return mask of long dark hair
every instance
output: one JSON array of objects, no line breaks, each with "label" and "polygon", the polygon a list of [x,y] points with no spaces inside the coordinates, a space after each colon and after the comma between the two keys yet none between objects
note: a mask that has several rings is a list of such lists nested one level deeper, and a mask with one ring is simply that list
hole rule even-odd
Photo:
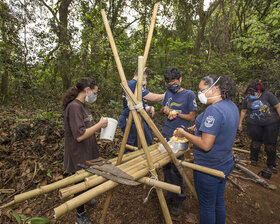
[{"label": "long dark hair", "polygon": [[83,90],[87,87],[91,87],[89,88],[94,89],[95,86],[97,86],[96,82],[92,78],[86,77],[85,78],[81,78],[74,87],[70,87],[64,94],[62,100],[63,109],[65,110],[68,104],[74,100],[78,95],[80,92],[85,91]]},{"label": "long dark hair", "polygon": [[[236,92],[236,86],[234,81],[231,76],[225,75],[220,75],[222,76],[214,75],[210,75],[203,78],[201,79],[205,81],[205,85],[209,85],[209,87],[213,85],[215,83],[214,87],[215,86],[218,86],[221,92],[221,95],[222,99],[231,99],[235,96]],[[219,76],[221,78],[218,80]]]}]

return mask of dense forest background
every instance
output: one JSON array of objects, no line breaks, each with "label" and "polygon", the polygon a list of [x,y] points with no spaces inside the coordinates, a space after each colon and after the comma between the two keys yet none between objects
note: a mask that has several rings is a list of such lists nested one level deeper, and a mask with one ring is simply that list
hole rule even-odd
[{"label": "dense forest background", "polygon": [[[11,104],[24,105],[31,103],[46,105],[50,101],[59,102],[63,93],[68,87],[73,86],[80,77],[88,76],[96,78],[100,88],[98,104],[121,111],[122,90],[119,84],[120,80],[102,20],[100,12],[103,7],[106,11],[119,53],[127,78],[130,79],[137,65],[137,56],[143,55],[151,18],[153,7],[156,1],[140,0],[111,0],[107,1],[95,0],[2,0],[0,4],[0,79],[1,83],[0,102],[1,108]],[[147,65],[151,72],[148,82],[148,90],[155,92],[165,92],[163,73],[167,66],[178,66],[183,74],[183,87],[196,91],[199,79],[203,76],[210,74],[228,74],[232,76],[242,91],[247,84],[252,81],[262,81],[265,87],[279,96],[280,72],[280,0],[211,0],[209,7],[203,7],[206,1],[202,0],[161,0]]]}]

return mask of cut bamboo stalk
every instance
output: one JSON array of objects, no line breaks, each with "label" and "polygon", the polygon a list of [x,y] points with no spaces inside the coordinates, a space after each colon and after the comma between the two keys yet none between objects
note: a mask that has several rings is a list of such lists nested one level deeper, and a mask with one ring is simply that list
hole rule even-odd
[{"label": "cut bamboo stalk", "polygon": [[[139,110],[138,111],[142,116],[153,131],[165,148],[171,157],[172,161],[177,168],[179,172],[183,178],[185,182],[192,192],[196,199],[198,199],[197,196],[195,189],[184,172],[183,167],[181,167],[178,160],[174,155],[174,154],[166,140],[156,126],[144,109],[143,108]],[[137,99],[134,96],[127,85],[125,83],[121,83],[122,86],[125,91],[129,96],[127,99],[133,106],[133,104],[137,105],[138,103]]]},{"label": "cut bamboo stalk", "polygon": [[181,167],[178,160],[175,156],[169,145],[166,140],[153,122],[148,115],[145,110],[141,109],[140,112],[140,113],[145,120],[151,128],[160,141],[163,145],[167,151],[172,161],[177,168],[179,172],[183,178],[186,184],[189,188],[195,197],[197,199],[198,199],[194,186],[193,186],[188,178],[185,173],[183,167]]},{"label": "cut bamboo stalk", "polygon": [[[62,199],[67,197],[69,196],[85,190],[89,188],[97,185],[106,181],[108,179],[95,175],[87,178],[86,178],[84,182],[59,190],[59,194]],[[131,171],[129,172],[135,172],[147,167],[146,161],[144,160],[144,156],[143,154],[142,158],[137,158],[137,160],[135,159],[135,164],[134,165],[130,164],[128,164],[129,166],[124,167],[118,166],[118,168],[123,168],[121,169],[125,172]],[[154,161],[158,161],[158,160],[162,159],[168,155],[161,154],[153,151],[152,154],[156,154],[155,155]],[[140,163],[136,161],[140,159]]]},{"label": "cut bamboo stalk", "polygon": [[104,23],[105,27],[109,40],[113,53],[117,66],[118,71],[120,75],[121,80],[125,82],[127,82],[124,71],[122,67],[121,60],[120,62],[119,56],[117,52],[117,50],[114,39],[110,28],[109,23],[107,19],[106,14],[104,9],[101,9],[101,13]]},{"label": "cut bamboo stalk", "polygon": [[[38,196],[42,194],[48,193],[55,190],[59,188],[65,187],[71,184],[82,181],[83,180],[87,177],[93,175],[83,170],[78,170],[75,174],[63,179],[53,183],[43,186],[40,187],[30,191],[19,194],[14,196],[14,200],[11,202],[12,204],[8,203],[7,205],[9,206],[16,203],[19,203],[25,200]],[[140,155],[144,154],[144,150],[140,150],[136,152],[127,153],[129,154],[124,155],[123,161],[128,161]],[[150,145],[149,150],[153,151],[157,149],[158,145],[159,144],[155,144],[151,146]],[[110,161],[114,164],[116,163],[116,158],[109,160]]]},{"label": "cut bamboo stalk", "polygon": [[135,151],[139,149],[137,147],[126,144],[126,146],[124,146],[128,149],[133,150]]},{"label": "cut bamboo stalk", "polygon": [[[109,180],[109,181],[106,182],[99,185],[72,199],[55,208],[54,210],[55,214],[55,218],[57,218],[81,205],[86,203],[89,200],[113,188],[119,184]],[[136,180],[143,177],[149,173],[149,169],[147,166],[146,168],[139,171],[132,175],[129,171],[128,174],[133,176],[134,180]],[[163,159],[159,161],[154,163],[155,168],[158,168],[163,166],[170,162],[171,158],[168,156]],[[176,158],[184,154],[186,152],[184,151],[180,151],[176,154]]]},{"label": "cut bamboo stalk", "polygon": [[[141,142],[143,149],[145,153],[147,162],[151,173],[156,177],[157,177],[157,174],[154,166],[152,160],[145,137],[144,132],[141,126],[141,125],[137,112],[134,110],[132,110],[132,113],[133,117]],[[156,189],[156,190],[161,207],[165,220],[166,223],[172,223],[171,217],[166,203],[165,198],[161,189]]]},{"label": "cut bamboo stalk", "polygon": [[146,177],[145,177],[138,179],[138,182],[140,182],[147,185],[152,186],[154,186],[168,191],[178,194],[182,193],[181,192],[181,187],[176,185],[171,184],[160,181]]},{"label": "cut bamboo stalk", "polygon": [[191,163],[179,160],[181,165],[182,164],[185,167],[187,167],[204,173],[215,176],[222,178],[225,178],[225,174],[221,171],[214,169],[206,167]]},{"label": "cut bamboo stalk", "polygon": [[250,151],[237,148],[233,147],[232,149],[239,152],[242,152],[250,154]]},{"label": "cut bamboo stalk", "polygon": [[[143,80],[144,64],[144,57],[142,56],[138,56],[138,70],[137,87],[137,98],[139,102],[142,102],[142,92]],[[141,143],[140,138],[138,133],[137,136],[138,142],[137,140],[138,145],[138,149],[141,149]],[[142,119],[139,114],[138,116],[141,124],[141,128],[143,129],[143,126]]]},{"label": "cut bamboo stalk", "polygon": [[154,6],[153,10],[153,14],[151,20],[148,36],[144,52],[144,65],[143,67],[147,66],[146,65],[147,60],[150,47],[150,45],[152,38],[155,24],[158,8],[159,2],[157,2]]}]

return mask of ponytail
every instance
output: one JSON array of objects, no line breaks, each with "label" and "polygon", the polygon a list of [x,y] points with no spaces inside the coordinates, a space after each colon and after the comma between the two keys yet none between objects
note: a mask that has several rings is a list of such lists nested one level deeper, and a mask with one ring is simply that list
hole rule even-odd
[{"label": "ponytail", "polygon": [[80,92],[85,91],[83,90],[87,87],[90,87],[92,90],[96,85],[97,87],[96,81],[92,79],[87,77],[85,78],[83,78],[77,82],[76,86],[72,87],[69,88],[65,93],[62,99],[62,105],[64,110],[66,109],[67,105],[71,102],[77,97]]}]

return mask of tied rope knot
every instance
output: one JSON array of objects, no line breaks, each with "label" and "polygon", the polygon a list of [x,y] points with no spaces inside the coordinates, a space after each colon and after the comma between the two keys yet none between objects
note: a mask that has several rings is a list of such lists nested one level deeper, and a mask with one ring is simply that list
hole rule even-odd
[{"label": "tied rope knot", "polygon": [[[152,190],[156,188],[155,185],[155,181],[158,181],[158,176],[153,173],[155,171],[155,167],[154,169],[150,170],[149,171],[151,175],[150,176],[148,180],[149,184],[149,185],[153,185],[149,191],[147,196],[146,197],[143,201],[143,204],[147,203],[147,202],[149,198],[149,196]],[[144,185],[144,190],[146,187],[146,185]]]},{"label": "tied rope knot", "polygon": [[130,105],[129,101],[127,101],[128,103],[128,108],[131,110],[137,110],[139,112],[142,108],[143,110],[143,103],[141,102],[136,105]]}]

